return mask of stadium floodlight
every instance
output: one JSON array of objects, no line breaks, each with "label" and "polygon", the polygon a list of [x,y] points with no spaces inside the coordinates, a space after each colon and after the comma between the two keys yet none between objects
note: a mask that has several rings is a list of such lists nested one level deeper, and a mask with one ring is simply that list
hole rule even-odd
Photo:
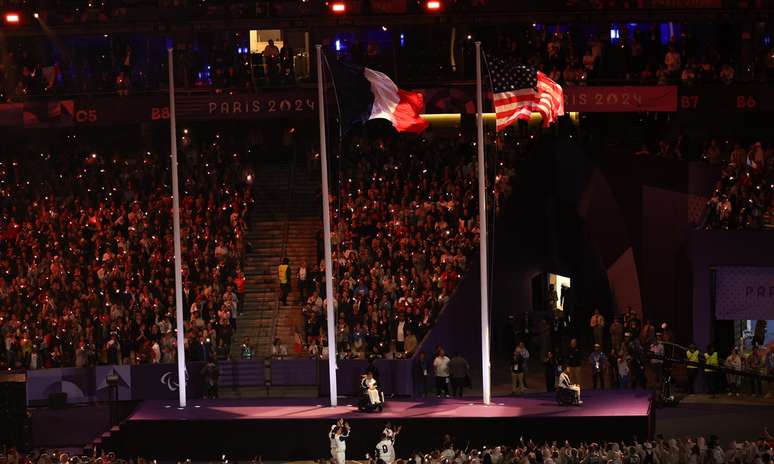
[{"label": "stadium floodlight", "polygon": [[441,0],[429,0],[425,3],[425,7],[428,11],[432,12],[436,12],[441,10],[443,5],[442,4]]},{"label": "stadium floodlight", "polygon": [[331,2],[330,7],[331,11],[336,14],[341,14],[346,13],[347,7],[346,3],[342,1]]},{"label": "stadium floodlight", "polygon": [[16,25],[20,23],[20,14],[18,13],[13,12],[9,12],[5,14],[5,21],[7,24]]}]

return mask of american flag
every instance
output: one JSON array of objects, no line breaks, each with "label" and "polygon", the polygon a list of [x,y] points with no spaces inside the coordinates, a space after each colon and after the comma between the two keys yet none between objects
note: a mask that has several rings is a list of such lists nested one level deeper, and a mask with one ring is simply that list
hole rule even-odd
[{"label": "american flag", "polygon": [[500,58],[494,58],[489,61],[496,121],[496,130],[499,131],[512,124],[518,119],[528,120],[533,112],[541,114],[544,127],[556,121],[558,117],[564,114],[564,107],[563,92],[561,86],[533,67],[512,64]]}]

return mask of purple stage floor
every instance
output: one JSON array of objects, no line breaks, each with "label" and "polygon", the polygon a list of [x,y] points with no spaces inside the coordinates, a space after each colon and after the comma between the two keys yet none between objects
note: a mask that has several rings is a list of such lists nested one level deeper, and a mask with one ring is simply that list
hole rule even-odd
[{"label": "purple stage floor", "polygon": [[261,420],[272,419],[295,420],[314,420],[339,418],[387,420],[396,419],[502,418],[507,417],[552,416],[574,417],[643,416],[650,412],[650,396],[645,391],[615,391],[583,392],[584,403],[581,407],[557,405],[552,394],[542,394],[519,397],[495,397],[490,406],[484,406],[479,398],[410,400],[393,400],[387,402],[385,410],[379,414],[358,412],[352,398],[342,399],[338,407],[329,407],[322,402],[328,398],[276,399],[242,399],[192,400],[184,410],[179,410],[175,401],[144,401],[129,420],[133,421],[182,420],[206,421],[211,420]]},{"label": "purple stage floor", "polygon": [[125,455],[164,460],[186,457],[195,460],[218,459],[224,453],[232,459],[250,459],[257,456],[273,460],[299,460],[324,458],[329,454],[327,432],[336,418],[345,417],[353,428],[347,448],[352,459],[363,459],[376,443],[385,422],[391,421],[404,427],[397,447],[399,455],[438,446],[443,435],[448,433],[473,447],[500,444],[513,444],[521,436],[538,440],[629,440],[634,436],[642,438],[651,436],[654,424],[651,398],[646,391],[583,391],[583,406],[558,406],[552,394],[539,394],[520,397],[495,397],[491,406],[484,406],[478,398],[387,401],[385,412],[368,414],[356,411],[353,399],[347,398],[337,407],[324,406],[325,399],[255,399],[191,400],[187,408],[180,410],[174,401],[149,401],[142,403],[117,432],[107,439],[106,448],[121,452]]}]

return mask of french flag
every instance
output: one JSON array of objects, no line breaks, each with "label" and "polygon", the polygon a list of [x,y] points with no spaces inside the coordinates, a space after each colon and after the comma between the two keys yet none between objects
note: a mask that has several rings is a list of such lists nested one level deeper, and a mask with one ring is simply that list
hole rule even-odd
[{"label": "french flag", "polygon": [[374,119],[388,119],[397,131],[420,133],[430,125],[420,115],[424,109],[423,95],[418,92],[411,92],[400,89],[387,75],[369,68],[339,62],[329,58],[328,63],[333,79],[334,87],[341,117],[342,131],[346,132],[355,124]]}]

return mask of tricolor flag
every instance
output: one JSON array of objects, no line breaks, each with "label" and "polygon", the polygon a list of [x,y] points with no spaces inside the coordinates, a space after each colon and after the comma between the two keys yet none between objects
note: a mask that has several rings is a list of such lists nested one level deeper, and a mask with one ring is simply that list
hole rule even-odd
[{"label": "tricolor flag", "polygon": [[512,124],[518,119],[528,120],[533,112],[541,114],[544,127],[548,126],[564,114],[564,105],[563,92],[561,86],[533,67],[511,64],[500,58],[494,58],[489,61],[496,121],[496,130],[499,131]]},{"label": "tricolor flag", "polygon": [[328,63],[331,71],[340,113],[343,132],[347,132],[353,124],[379,118],[389,120],[397,131],[420,133],[426,129],[429,124],[419,116],[424,109],[423,95],[418,92],[411,92],[399,89],[395,83],[385,74],[365,67],[341,63],[329,58]]}]

